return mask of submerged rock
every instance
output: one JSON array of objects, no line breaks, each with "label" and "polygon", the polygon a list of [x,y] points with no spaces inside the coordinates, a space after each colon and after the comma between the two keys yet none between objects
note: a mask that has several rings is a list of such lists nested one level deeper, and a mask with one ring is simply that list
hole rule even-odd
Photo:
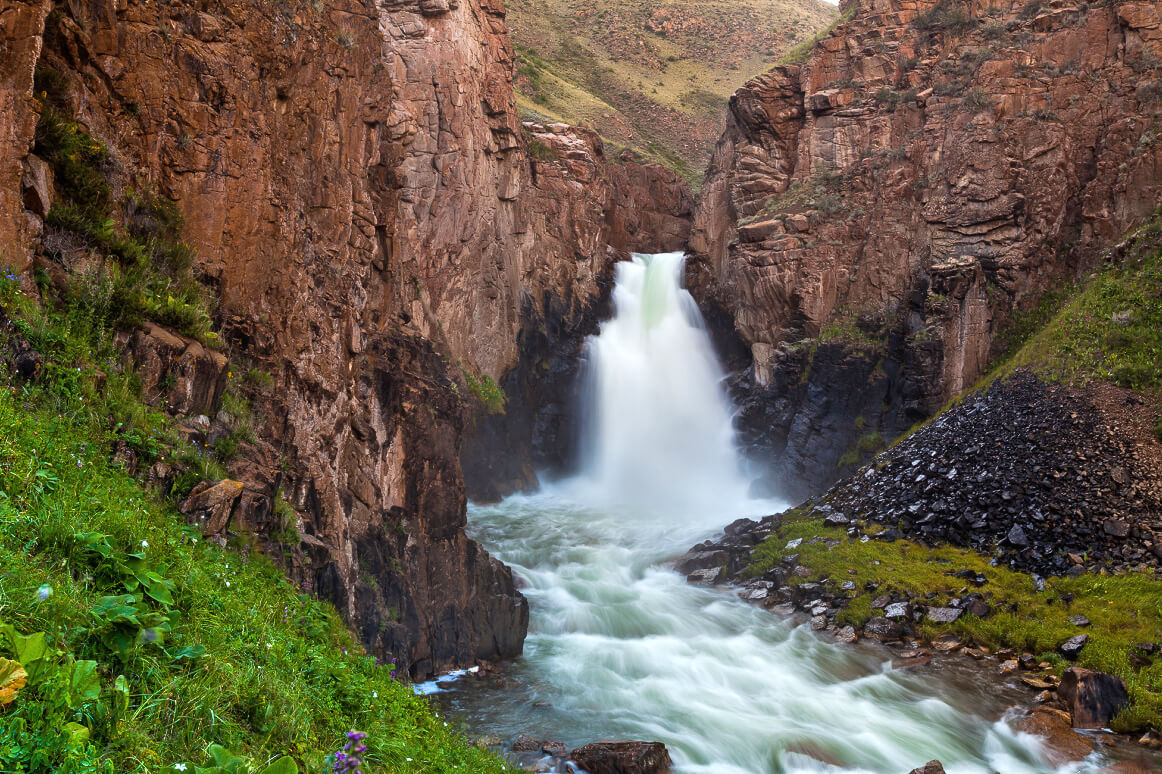
[{"label": "submerged rock", "polygon": [[1093,743],[1072,729],[1069,716],[1062,711],[1048,707],[1041,706],[1033,709],[1030,714],[1014,723],[1016,729],[1042,738],[1047,757],[1053,765],[1060,766],[1073,762],[1082,760],[1093,751]]}]

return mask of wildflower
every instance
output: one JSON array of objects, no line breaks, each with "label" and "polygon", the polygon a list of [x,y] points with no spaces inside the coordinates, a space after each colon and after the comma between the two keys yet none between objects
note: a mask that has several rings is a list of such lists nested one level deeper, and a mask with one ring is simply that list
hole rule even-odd
[{"label": "wildflower", "polygon": [[225,585],[228,589],[231,585],[229,581],[227,581],[226,580]]},{"label": "wildflower", "polygon": [[177,771],[186,771],[187,767],[185,763],[174,764],[173,768]]},{"label": "wildflower", "polygon": [[50,584],[45,584],[38,587],[36,594],[38,599],[42,602],[47,601],[49,597],[53,594],[53,589]]},{"label": "wildflower", "polygon": [[146,540],[142,540],[141,543],[141,547],[144,548],[148,548],[149,546],[148,542]]},{"label": "wildflower", "polygon": [[367,749],[362,740],[366,738],[366,734],[358,731],[352,731],[347,733],[348,742],[343,749],[335,753],[335,762],[333,768],[334,774],[362,774],[360,768],[362,755]]}]

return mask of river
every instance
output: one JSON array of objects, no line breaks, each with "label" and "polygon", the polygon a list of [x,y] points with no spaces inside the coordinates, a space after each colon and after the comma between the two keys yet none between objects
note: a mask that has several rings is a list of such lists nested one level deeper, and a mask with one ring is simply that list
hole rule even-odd
[{"label": "river", "polygon": [[664,741],[680,774],[790,774],[837,771],[902,774],[934,758],[942,761],[948,774],[1022,774],[1097,771],[1097,760],[1056,770],[1043,762],[1036,738],[1013,731],[1001,714],[1019,695],[999,689],[970,668],[893,669],[889,652],[876,645],[840,646],[723,591],[691,586],[665,563],[740,516],[756,517],[782,510],[786,504],[749,498],[745,466],[736,450],[722,377],[693,300],[681,286],[682,254],[660,254],[618,264],[612,317],[587,346],[584,464],[577,476],[491,506],[472,506],[469,516],[474,536],[520,576],[533,616],[524,656],[505,670],[503,680],[443,682],[439,701],[475,733],[510,740],[519,732],[575,744],[610,738]]}]

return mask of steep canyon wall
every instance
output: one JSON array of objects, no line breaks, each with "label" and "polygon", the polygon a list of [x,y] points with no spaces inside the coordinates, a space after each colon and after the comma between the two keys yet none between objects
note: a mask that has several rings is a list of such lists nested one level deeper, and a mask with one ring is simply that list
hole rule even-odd
[{"label": "steep canyon wall", "polygon": [[750,368],[733,379],[743,432],[752,452],[771,466],[773,485],[797,498],[820,490],[979,378],[998,352],[1015,310],[1028,308],[1101,264],[1104,249],[1151,214],[1159,201],[1162,15],[1156,3],[1074,3],[1063,0],[1005,1],[852,0],[841,5],[842,21],[801,64],[786,64],[750,81],[731,101],[727,128],[714,153],[692,234],[689,279],[699,301],[731,322],[728,329],[750,353]]},{"label": "steep canyon wall", "polygon": [[[251,0],[128,3],[123,0],[7,1],[0,13],[0,234],[4,262],[25,275],[52,262],[42,247],[53,189],[31,148],[42,103],[33,90],[35,72],[51,71],[68,83],[70,104],[85,129],[112,149],[105,170],[116,190],[149,187],[178,202],[202,280],[217,293],[220,334],[232,359],[272,373],[275,387],[257,398],[258,437],[229,469],[246,487],[227,510],[220,529],[265,536],[279,527],[273,505],[280,490],[294,508],[302,541],[288,562],[291,576],[333,600],[373,653],[397,658],[415,678],[455,665],[518,654],[527,624],[527,606],[508,570],[465,536],[465,482],[459,456],[466,425],[475,427],[463,396],[464,374],[502,379],[522,362],[522,342],[549,317],[573,331],[592,325],[616,251],[681,246],[693,206],[683,187],[664,171],[627,159],[607,159],[595,134],[560,126],[522,126],[512,99],[512,52],[499,0],[321,0],[272,4]],[[160,334],[132,351],[185,353],[152,364],[147,384],[171,384],[178,363],[217,371],[197,380],[212,392],[184,402],[213,415],[227,364]],[[509,410],[536,412],[515,395]]]}]

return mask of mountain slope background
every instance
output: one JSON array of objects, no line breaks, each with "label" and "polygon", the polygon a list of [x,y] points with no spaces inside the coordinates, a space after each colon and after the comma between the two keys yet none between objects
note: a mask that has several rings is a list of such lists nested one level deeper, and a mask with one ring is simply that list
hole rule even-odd
[{"label": "mountain slope background", "polygon": [[615,146],[626,146],[673,169],[697,187],[721,128],[729,96],[747,79],[770,68],[794,46],[809,39],[838,15],[835,7],[819,0],[665,0],[661,3],[638,0],[511,0],[507,5],[507,20],[517,53],[517,103],[526,117],[561,121],[593,128]]}]

